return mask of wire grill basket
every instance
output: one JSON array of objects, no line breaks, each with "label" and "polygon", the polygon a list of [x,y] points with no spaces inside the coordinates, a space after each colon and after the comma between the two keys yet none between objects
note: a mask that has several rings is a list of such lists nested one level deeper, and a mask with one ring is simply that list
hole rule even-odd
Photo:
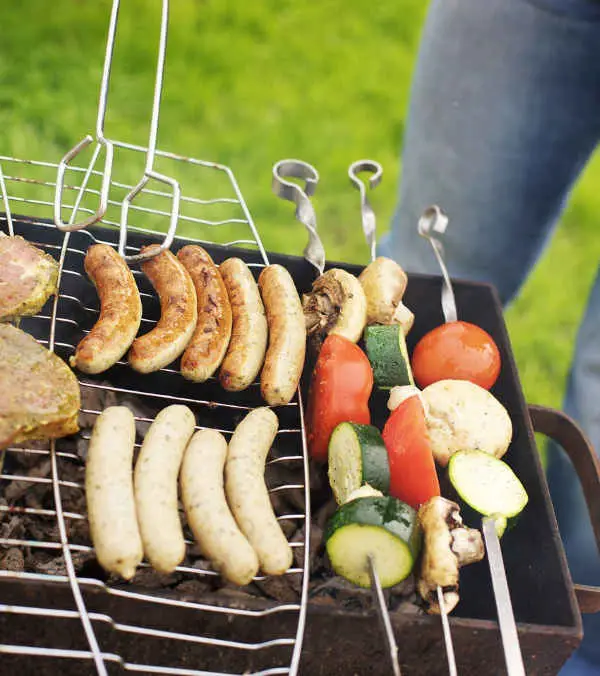
[{"label": "wire grill basket", "polygon": [[[240,419],[252,408],[262,404],[257,382],[245,392],[233,395],[222,390],[214,379],[203,385],[188,384],[173,366],[146,376],[137,374],[121,361],[104,375],[81,377],[82,405],[80,416],[82,430],[77,437],[44,444],[30,443],[5,450],[1,479],[12,497],[0,504],[2,558],[0,580],[17,580],[27,583],[51,582],[69,586],[72,593],[63,607],[0,604],[0,612],[25,621],[57,622],[64,626],[64,646],[5,642],[0,647],[0,666],[5,654],[81,660],[81,666],[106,675],[112,666],[135,673],[178,674],[226,673],[216,669],[226,651],[246,652],[253,674],[295,674],[298,668],[305,618],[308,571],[309,509],[306,447],[300,394],[287,406],[276,409],[281,425],[267,464],[267,480],[281,525],[291,538],[295,561],[284,577],[294,596],[286,602],[269,600],[269,578],[257,577],[251,586],[257,589],[255,610],[237,602],[234,589],[217,589],[219,577],[188,542],[188,556],[171,579],[161,581],[149,574],[149,567],[144,563],[130,586],[106,578],[93,563],[93,551],[87,533],[82,481],[85,453],[93,421],[108,403],[126,403],[135,410],[137,430],[142,434],[160,409],[172,403],[186,403],[195,413],[198,427],[213,427],[229,437]],[[5,214],[0,220],[3,231],[22,235],[60,261],[59,291],[35,317],[23,319],[20,326],[66,360],[97,319],[99,307],[95,292],[82,267],[87,247],[100,240],[118,246],[117,209],[133,185],[113,174],[106,213],[97,228],[62,233],[51,222],[58,164],[0,156],[1,186]],[[182,183],[178,232],[173,249],[191,241],[208,246],[217,261],[233,254],[247,260],[256,274],[269,261],[232,171],[228,167],[157,151],[157,160]],[[127,255],[135,255],[143,242],[154,241],[170,218],[170,193],[147,186],[129,209],[127,230],[133,242],[126,242]],[[63,207],[85,215],[95,213],[90,201],[97,200],[103,173],[71,163],[66,169]],[[157,297],[142,272],[133,266],[143,303],[142,331],[149,330],[160,314]],[[142,663],[145,642],[168,642],[168,664]],[[128,603],[127,616],[136,619],[123,621],[102,611],[106,594]],[[146,148],[115,142],[116,152],[142,156]],[[172,627],[173,612],[157,613],[157,608],[176,608],[185,620],[183,629]],[[48,552],[48,570],[30,567],[38,551]],[[201,646],[207,662],[193,661],[185,651],[188,646]],[[119,634],[133,637],[123,655],[110,647],[119,644]],[[290,616],[294,616],[295,633],[289,634]],[[189,595],[195,587],[203,592]],[[283,613],[287,621],[277,622]]]}]

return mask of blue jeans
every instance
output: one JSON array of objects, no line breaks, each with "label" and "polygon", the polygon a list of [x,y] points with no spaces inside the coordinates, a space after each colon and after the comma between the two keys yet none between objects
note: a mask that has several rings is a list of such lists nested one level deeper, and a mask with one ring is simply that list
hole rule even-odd
[{"label": "blue jeans", "polygon": [[[380,253],[397,259],[408,271],[440,272],[429,245],[418,235],[416,225],[423,208],[438,203],[451,219],[444,239],[447,263],[452,276],[490,282],[496,286],[504,303],[513,298],[535,264],[560,215],[571,188],[600,140],[600,2],[593,0],[432,0],[413,82],[404,146],[400,199],[390,232],[380,241]],[[564,454],[554,449],[551,454],[548,479],[573,579],[579,583],[600,584],[600,561],[578,481]],[[580,421],[596,448],[600,450],[600,276],[598,272],[579,333],[564,409]],[[600,674],[600,615],[584,616],[584,642],[560,674]]]}]

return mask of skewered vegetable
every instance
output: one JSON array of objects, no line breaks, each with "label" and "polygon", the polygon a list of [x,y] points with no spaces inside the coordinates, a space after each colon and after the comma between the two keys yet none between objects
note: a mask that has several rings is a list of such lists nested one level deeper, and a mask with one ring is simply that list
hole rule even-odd
[{"label": "skewered vegetable", "polygon": [[512,437],[512,424],[506,409],[491,393],[471,382],[462,380],[443,380],[429,386],[422,391],[422,398],[425,404],[427,429],[432,451],[437,462],[445,467],[453,453],[461,450],[478,449],[497,457],[502,457],[508,448]]},{"label": "skewered vegetable", "polygon": [[397,263],[391,259],[384,257],[378,257],[364,269],[359,278],[367,299],[367,323],[387,325],[392,324],[400,324],[405,334],[409,332],[414,322],[414,314],[401,302],[407,286],[407,275]]},{"label": "skewered vegetable", "polygon": [[396,386],[414,385],[414,382],[403,329],[400,325],[374,325],[365,327],[364,338],[366,351],[374,373],[374,383],[381,388],[388,388]]},{"label": "skewered vegetable", "polygon": [[501,360],[498,348],[489,334],[474,324],[462,321],[454,321],[439,326],[428,333],[417,343],[413,353],[412,366],[416,382],[423,388],[438,381],[449,379],[470,381],[489,391],[500,374]]},{"label": "skewered vegetable", "polygon": [[416,511],[409,506],[391,497],[362,497],[348,502],[341,506],[329,521],[326,533],[326,549],[334,571],[351,582],[365,588],[370,587],[368,568],[368,556],[373,557],[374,566],[383,588],[390,587],[404,580],[411,572],[420,550],[421,536]]},{"label": "skewered vegetable", "polygon": [[351,422],[365,424],[370,424],[370,413],[368,404],[373,385],[373,375],[368,359],[362,350],[349,340],[339,335],[333,334],[325,339],[312,375],[307,406],[307,425],[309,454],[314,460],[327,461],[329,439],[334,429],[340,422]]},{"label": "skewered vegetable", "polygon": [[440,614],[437,596],[437,586],[442,588],[445,610],[449,613],[455,608],[459,600],[459,567],[482,560],[485,552],[481,533],[477,530],[468,528],[463,525],[458,505],[441,497],[434,497],[419,508],[418,520],[422,528],[424,537],[422,557],[417,589],[427,605],[428,613]]},{"label": "skewered vegetable", "polygon": [[391,414],[385,425],[382,436],[388,453],[390,472],[390,494],[416,508],[434,496],[440,496],[440,488],[431,447],[428,436],[423,407],[418,396],[412,396],[401,403]]},{"label": "skewered vegetable", "polygon": [[451,457],[448,467],[448,475],[452,485],[462,500],[479,513],[487,516],[500,515],[506,518],[515,517],[524,509],[528,501],[528,496],[521,482],[510,467],[503,461],[479,450],[467,450],[457,452]]},{"label": "skewered vegetable", "polygon": [[317,278],[313,284],[311,292],[303,296],[303,307],[308,335],[313,337],[318,346],[328,335],[339,335],[354,343],[360,339],[367,320],[367,301],[363,288],[355,276],[343,270],[335,268],[329,270]]},{"label": "skewered vegetable", "polygon": [[388,493],[390,482],[390,473],[387,452],[379,430],[374,426],[345,422],[336,426],[331,436],[328,455],[328,471],[330,484],[337,502],[341,504],[349,500],[349,496],[359,490],[363,485],[367,485],[384,493]]}]

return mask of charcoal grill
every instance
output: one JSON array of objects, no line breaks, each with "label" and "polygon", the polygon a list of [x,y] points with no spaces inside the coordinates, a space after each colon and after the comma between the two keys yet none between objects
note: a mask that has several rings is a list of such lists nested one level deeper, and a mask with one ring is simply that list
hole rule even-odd
[{"label": "charcoal grill", "polygon": [[[72,502],[82,505],[83,464],[90,427],[106,401],[126,401],[137,407],[136,423],[143,432],[159,408],[179,401],[193,408],[199,425],[217,428],[229,436],[244,413],[261,402],[257,383],[241,394],[224,393],[214,379],[201,386],[186,382],[173,366],[143,377],[121,362],[104,375],[81,377],[83,430],[78,437],[45,445],[32,443],[5,451],[0,479],[20,497],[0,506],[0,673],[47,674],[141,673],[191,676],[235,674],[297,674],[319,675],[389,673],[384,642],[375,622],[374,611],[309,592],[310,554],[322,544],[311,536],[309,485],[315,505],[325,501],[323,469],[308,467],[302,409],[310,366],[308,361],[298,397],[278,411],[280,429],[266,473],[279,518],[292,540],[295,561],[278,590],[265,578],[256,578],[249,594],[222,587],[219,577],[188,546],[188,556],[173,578],[157,581],[144,566],[130,585],[107,579],[96,563],[86,529],[85,509],[70,509]],[[591,612],[599,607],[595,590],[573,588],[533,436],[532,418],[539,430],[557,438],[570,453],[582,477],[596,532],[600,536],[600,474],[595,456],[571,421],[555,412],[525,404],[497,296],[490,286],[456,281],[454,288],[461,318],[479,324],[493,336],[502,352],[503,368],[494,392],[508,409],[514,424],[514,440],[506,457],[527,488],[531,500],[517,527],[503,537],[503,551],[527,674],[555,674],[582,638],[580,607]],[[121,205],[137,184],[121,171],[121,156],[147,157],[147,148],[110,140],[114,163],[107,194],[104,174],[71,158],[59,174],[62,206],[101,224],[66,234],[53,225],[58,163],[0,156],[0,190],[5,206],[0,225],[39,245],[60,260],[62,272],[58,296],[35,317],[22,320],[21,327],[66,359],[98,316],[97,296],[82,270],[86,247],[98,240],[119,246],[134,257],[144,245],[158,240],[173,221],[173,193],[145,185],[128,204],[126,241],[120,240]],[[234,254],[243,258],[257,274],[267,262],[284,264],[291,272],[301,292],[309,289],[316,271],[304,258],[266,252],[232,171],[228,167],[155,150],[156,171],[176,182],[181,191],[173,250],[191,241],[204,245],[217,262]],[[450,620],[460,674],[503,673],[503,656],[486,562],[463,570],[461,602]],[[398,641],[403,674],[445,674],[444,641],[438,618],[421,615],[409,602],[391,607],[390,617]],[[408,348],[426,332],[443,321],[439,300],[442,280],[437,276],[411,275],[405,301],[417,313]],[[144,331],[159,317],[158,301],[142,274],[133,268],[142,294]],[[53,566],[42,572],[28,568],[35,551],[58,555]],[[374,395],[374,424],[381,426],[387,414],[384,395]],[[27,518],[35,535],[10,533],[14,518]],[[51,504],[38,504],[37,496],[44,485],[50,490]],[[44,462],[47,472],[31,471],[32,459]],[[20,553],[9,567],[7,552]],[[353,273],[360,267],[335,263]],[[106,211],[99,215],[105,193]]]}]

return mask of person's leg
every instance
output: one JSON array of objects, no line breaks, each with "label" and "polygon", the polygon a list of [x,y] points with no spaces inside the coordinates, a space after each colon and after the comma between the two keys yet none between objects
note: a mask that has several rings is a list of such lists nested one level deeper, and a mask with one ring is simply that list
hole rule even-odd
[{"label": "person's leg", "polygon": [[[551,445],[549,452],[548,481],[561,535],[569,562],[570,571],[575,582],[583,584],[600,585],[600,556],[597,550],[582,491],[575,472],[570,462],[561,450]],[[564,410],[579,421],[596,449],[600,451],[600,272],[599,268],[578,335],[574,361],[571,370]],[[584,629],[585,639],[575,658],[566,665],[561,674],[583,674],[582,668],[590,661],[596,673],[600,673],[600,615],[584,615]]]},{"label": "person's leg", "polygon": [[[417,221],[424,207],[436,203],[449,215],[450,222],[444,243],[451,276],[492,282],[505,302],[514,295],[535,261],[565,201],[568,191],[592,152],[600,136],[600,3],[584,0],[560,1],[576,17],[561,15],[537,5],[559,5],[559,0],[433,0],[424,30],[413,85],[404,145],[400,200],[390,232],[381,240],[379,252],[395,259],[409,271],[439,272],[428,243],[417,235]],[[578,16],[595,11],[595,20]]]},{"label": "person's leg", "polygon": [[[381,242],[380,253],[394,258],[409,271],[440,272],[429,246],[417,233],[417,221],[424,207],[436,203],[449,215],[450,223],[444,242],[451,275],[490,282],[497,287],[504,302],[512,298],[531,269],[566,200],[571,187],[600,138],[600,3],[578,0],[433,0],[424,33],[412,90],[401,177],[401,197],[390,232]],[[600,565],[572,469],[564,457],[551,453],[550,485],[574,581],[600,583]],[[600,281],[596,281],[579,339],[565,408],[582,423],[596,448],[600,450]],[[600,620],[586,615],[584,644],[560,674],[600,674]]]}]

